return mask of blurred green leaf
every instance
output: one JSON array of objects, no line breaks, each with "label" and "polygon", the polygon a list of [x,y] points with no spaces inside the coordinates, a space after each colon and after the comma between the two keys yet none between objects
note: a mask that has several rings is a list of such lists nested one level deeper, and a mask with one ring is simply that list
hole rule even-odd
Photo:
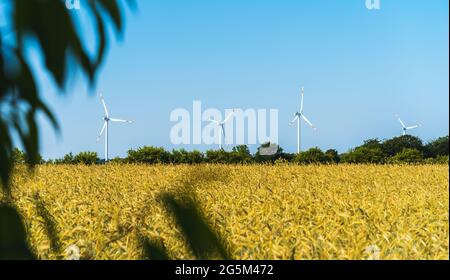
[{"label": "blurred green leaf", "polygon": [[[26,154],[27,163],[32,167],[39,162],[39,127],[35,118],[39,112],[43,113],[58,132],[58,122],[41,97],[41,93],[36,85],[35,78],[25,54],[30,40],[35,40],[49,77],[53,79],[62,93],[68,78],[69,68],[81,70],[87,77],[91,86],[95,84],[97,71],[104,60],[108,42],[107,28],[112,24],[116,34],[121,35],[123,31],[124,21],[119,0],[82,0],[82,7],[93,20],[91,26],[99,41],[96,48],[92,53],[88,53],[84,43],[84,33],[76,28],[79,22],[79,15],[67,9],[64,1],[48,0],[10,0],[10,13],[4,15],[11,28],[5,31],[13,35],[14,41],[5,43],[3,39],[4,29],[0,29],[0,182],[1,188],[6,194],[10,193],[9,185],[11,173],[13,169],[13,151],[15,144],[12,139],[12,135],[17,134]],[[135,1],[125,1],[131,8],[135,7]]]},{"label": "blurred green leaf", "polygon": [[37,259],[33,253],[30,249],[27,242],[27,238],[24,226],[20,214],[13,208],[9,206],[5,205],[0,205],[0,260],[28,260]]}]

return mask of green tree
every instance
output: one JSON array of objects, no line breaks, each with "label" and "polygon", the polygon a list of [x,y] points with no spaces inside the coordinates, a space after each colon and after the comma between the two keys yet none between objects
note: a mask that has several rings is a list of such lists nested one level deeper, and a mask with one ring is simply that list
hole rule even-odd
[{"label": "green tree", "polygon": [[323,151],[319,148],[317,146],[306,151],[298,153],[295,157],[294,161],[297,163],[302,164],[311,164],[315,163],[316,164],[321,164],[326,163],[328,162],[328,158]]},{"label": "green tree", "polygon": [[57,159],[53,162],[56,164],[75,164],[75,161],[73,153],[72,154],[71,152],[65,155],[64,156],[64,157],[60,159]]},{"label": "green tree", "polygon": [[188,163],[187,157],[188,153],[185,149],[181,149],[179,150],[173,150],[171,154],[171,158],[170,161],[175,164],[183,164]]},{"label": "green tree", "polygon": [[14,164],[21,164],[25,163],[26,159],[26,156],[24,152],[17,148],[14,148],[12,152],[12,160]]},{"label": "green tree", "polygon": [[241,164],[247,163],[247,164],[252,162],[253,160],[253,158],[247,145],[239,145],[234,147],[233,146],[230,156],[230,163],[243,163]]},{"label": "green tree", "polygon": [[[120,157],[115,157],[112,159],[108,160],[108,163],[122,164],[127,163],[126,159],[124,159]],[[99,159],[98,163],[99,162],[103,162],[103,160]]]},{"label": "green tree", "polygon": [[406,163],[410,164],[415,163],[419,163],[423,161],[423,156],[421,152],[416,149],[405,148],[394,156],[389,159],[390,164],[391,163]]},{"label": "green tree", "polygon": [[215,163],[226,164],[230,162],[230,154],[222,149],[219,150],[210,150],[206,151],[206,155],[205,158],[206,162],[211,163]]},{"label": "green tree", "polygon": [[87,151],[89,152],[81,152],[76,155],[73,160],[74,162],[75,163],[80,164],[91,165],[96,164],[100,162],[100,160],[97,153],[95,152],[91,152]]},{"label": "green tree", "polygon": [[203,154],[200,152],[195,150],[193,151],[186,151],[185,149],[181,149],[179,150],[173,150],[171,154],[171,159],[170,161],[175,164],[197,164],[203,162],[204,158]]},{"label": "green tree", "polygon": [[427,157],[431,157],[435,158],[441,156],[448,156],[449,154],[449,137],[447,134],[447,136],[439,138],[426,144],[425,147],[425,153]]},{"label": "green tree", "polygon": [[363,145],[359,146],[362,147],[372,149],[381,149],[383,148],[383,144],[381,143],[379,139],[375,138],[373,139],[369,139],[364,141]]},{"label": "green tree", "polygon": [[204,160],[204,155],[199,151],[196,150],[188,152],[187,156],[188,158],[188,163],[191,164],[198,164],[203,162]]},{"label": "green tree", "polygon": [[325,152],[325,156],[327,157],[327,162],[330,163],[339,163],[340,161],[340,159],[338,151],[334,149],[330,149]]},{"label": "green tree", "polygon": [[364,147],[359,147],[347,153],[341,155],[340,160],[340,162],[345,163],[369,164],[375,164],[384,163],[385,161],[385,157],[383,152],[381,149],[377,148],[372,149]]},{"label": "green tree", "polygon": [[382,143],[382,149],[386,156],[390,157],[394,156],[405,149],[415,149],[421,152],[425,151],[424,150],[424,147],[422,141],[417,137],[409,135],[405,135],[403,136],[395,137],[391,139],[387,140]]},{"label": "green tree", "polygon": [[136,163],[157,164],[165,164],[170,163],[171,156],[169,152],[165,151],[161,146],[160,148],[149,146],[145,146],[132,151],[132,149],[128,151],[127,162],[132,163]]}]

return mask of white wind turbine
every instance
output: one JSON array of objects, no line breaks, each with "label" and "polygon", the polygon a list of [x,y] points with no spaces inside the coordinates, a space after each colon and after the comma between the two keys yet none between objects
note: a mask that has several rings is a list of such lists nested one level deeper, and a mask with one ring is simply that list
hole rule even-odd
[{"label": "white wind turbine", "polygon": [[301,125],[301,119],[303,119],[309,126],[315,130],[317,130],[317,129],[307,118],[303,113],[304,101],[304,89],[302,86],[301,91],[301,99],[300,108],[299,112],[296,112],[294,116],[296,117],[290,122],[290,125],[293,125],[297,120],[297,153],[300,153],[301,145],[300,146],[301,137],[300,139]]},{"label": "white wind turbine", "polygon": [[105,133],[105,162],[108,161],[108,131],[109,121],[116,122],[128,123],[132,123],[132,121],[119,119],[114,118],[110,118],[109,115],[107,107],[105,103],[104,98],[102,94],[100,94],[100,98],[104,108],[105,114],[103,118],[104,122],[103,126],[99,135],[97,138],[97,142],[99,141],[104,131]]},{"label": "white wind turbine", "polygon": [[406,135],[408,129],[409,130],[414,129],[419,127],[421,126],[420,124],[407,127],[404,123],[400,118],[398,114],[394,115],[396,116],[402,127],[403,132],[403,136]]},{"label": "white wind turbine", "polygon": [[224,139],[225,142],[226,133],[225,135],[225,127],[224,127],[226,122],[231,118],[234,113],[234,108],[233,111],[221,122],[218,121],[211,118],[208,121],[213,123],[221,127],[221,133],[219,141],[219,146],[222,151],[223,148],[222,139],[222,135]]}]

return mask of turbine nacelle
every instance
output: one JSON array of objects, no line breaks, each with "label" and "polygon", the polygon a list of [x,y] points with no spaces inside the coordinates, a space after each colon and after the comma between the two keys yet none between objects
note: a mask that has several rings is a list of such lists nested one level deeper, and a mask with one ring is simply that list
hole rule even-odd
[{"label": "turbine nacelle", "polygon": [[412,125],[414,126],[409,126],[409,127],[404,124],[404,123],[400,118],[398,114],[395,114],[395,118],[396,116],[398,120],[402,127],[402,131],[403,131],[402,135],[406,135],[406,132],[409,130],[414,129],[422,126],[420,125],[422,124]]}]

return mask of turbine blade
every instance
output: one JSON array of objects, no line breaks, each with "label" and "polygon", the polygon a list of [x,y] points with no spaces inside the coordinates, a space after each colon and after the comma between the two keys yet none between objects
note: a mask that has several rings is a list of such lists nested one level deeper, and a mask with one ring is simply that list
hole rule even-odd
[{"label": "turbine blade", "polygon": [[100,94],[100,98],[103,105],[106,117],[109,117],[109,112],[108,114],[107,106],[106,106],[104,98],[102,94]]},{"label": "turbine blade", "polygon": [[219,125],[221,126],[221,130],[224,137],[225,138],[226,137],[224,125],[222,124],[223,125]]},{"label": "turbine blade", "polygon": [[234,109],[233,112],[232,112],[224,119],[223,123],[225,123],[231,118],[234,113]]},{"label": "turbine blade", "polygon": [[97,138],[96,142],[98,142],[100,139],[106,127],[107,123],[106,121],[105,121],[100,133],[98,137]]},{"label": "turbine blade", "polygon": [[119,119],[111,118],[109,120],[113,121],[114,122],[119,122],[128,123],[132,123],[133,121]]},{"label": "turbine blade", "polygon": [[214,123],[218,125],[221,124],[219,122],[211,118],[207,120],[209,121],[207,122],[211,122]]},{"label": "turbine blade", "polygon": [[316,130],[316,127],[307,119],[305,115],[302,114],[301,116],[306,123],[312,127],[310,128],[314,128],[312,129]]},{"label": "turbine blade", "polygon": [[295,116],[295,117],[290,123],[290,125],[293,125],[295,122],[295,120],[296,122],[299,117],[298,112]]},{"label": "turbine blade", "polygon": [[401,124],[403,128],[406,128],[405,124],[403,122],[398,115],[395,116],[399,119],[398,120]]},{"label": "turbine blade", "polygon": [[304,103],[304,87],[302,87],[301,90],[301,100],[300,109],[300,113],[304,112],[303,111]]},{"label": "turbine blade", "polygon": [[419,125],[413,125],[415,126],[406,127],[407,130],[414,129],[419,127]]}]

